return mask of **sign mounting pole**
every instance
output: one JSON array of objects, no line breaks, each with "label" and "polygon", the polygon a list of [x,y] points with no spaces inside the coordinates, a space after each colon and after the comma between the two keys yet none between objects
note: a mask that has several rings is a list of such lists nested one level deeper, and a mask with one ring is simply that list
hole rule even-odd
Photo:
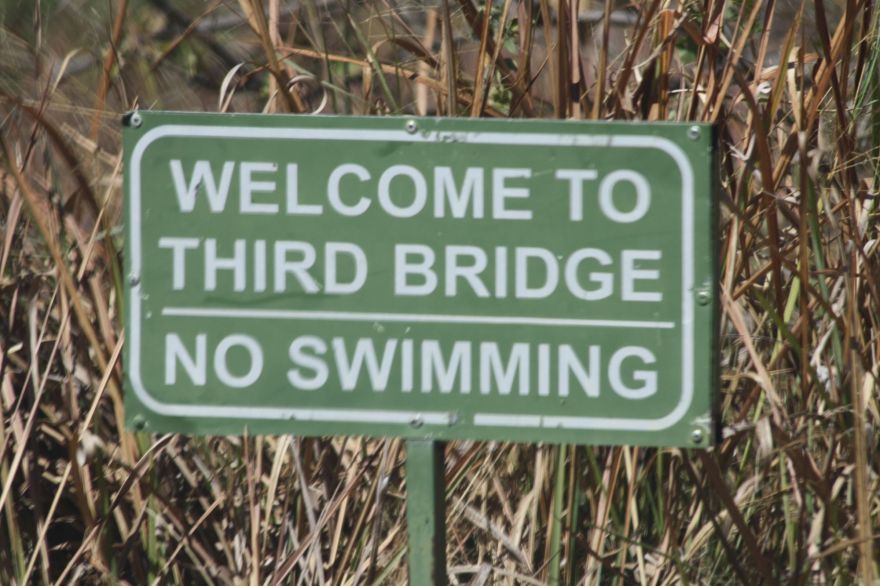
[{"label": "sign mounting pole", "polygon": [[410,585],[447,586],[446,561],[445,484],[445,443],[426,439],[407,439],[406,444],[407,517],[408,529],[408,564]]}]

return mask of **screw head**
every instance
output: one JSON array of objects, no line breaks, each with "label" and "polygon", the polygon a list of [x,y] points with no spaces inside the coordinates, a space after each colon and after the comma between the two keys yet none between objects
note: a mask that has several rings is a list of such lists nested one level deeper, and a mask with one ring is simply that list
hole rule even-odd
[{"label": "screw head", "polygon": [[141,431],[146,428],[146,422],[141,415],[135,415],[132,420],[132,425],[136,430]]},{"label": "screw head", "polygon": [[133,273],[129,275],[129,285],[133,287],[139,285],[140,281],[140,276],[136,274]]},{"label": "screw head", "polygon": [[405,125],[405,127],[406,131],[410,134],[415,134],[418,129],[418,125],[416,121],[414,120],[408,120]]},{"label": "screw head", "polygon": [[424,421],[421,414],[416,414],[410,421],[410,425],[414,428],[419,428],[423,425]]},{"label": "screw head", "polygon": [[704,434],[703,430],[699,429],[694,429],[691,434],[691,439],[693,443],[698,445],[703,443],[704,438]]},{"label": "screw head", "polygon": [[701,289],[697,291],[696,298],[698,304],[703,306],[708,305],[711,300],[711,295],[708,289]]},{"label": "screw head", "polygon": [[131,127],[135,128],[139,128],[143,123],[143,119],[139,112],[134,112],[131,116],[129,122]]},{"label": "screw head", "polygon": [[688,138],[692,140],[697,140],[700,136],[701,132],[699,126],[694,125],[689,128],[687,132]]}]

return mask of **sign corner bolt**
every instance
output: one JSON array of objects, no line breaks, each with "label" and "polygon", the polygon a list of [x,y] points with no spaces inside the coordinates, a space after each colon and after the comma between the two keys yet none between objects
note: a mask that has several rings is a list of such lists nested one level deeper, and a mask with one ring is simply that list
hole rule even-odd
[{"label": "sign corner bolt", "polygon": [[131,422],[133,428],[137,431],[141,431],[145,430],[147,426],[147,421],[140,415],[135,415]]},{"label": "sign corner bolt", "polygon": [[130,128],[139,128],[143,123],[143,118],[139,111],[135,110],[124,114],[122,120],[123,125]]},{"label": "sign corner bolt", "polygon": [[710,289],[707,287],[702,287],[696,290],[696,299],[698,304],[704,306],[709,304],[712,297]]}]

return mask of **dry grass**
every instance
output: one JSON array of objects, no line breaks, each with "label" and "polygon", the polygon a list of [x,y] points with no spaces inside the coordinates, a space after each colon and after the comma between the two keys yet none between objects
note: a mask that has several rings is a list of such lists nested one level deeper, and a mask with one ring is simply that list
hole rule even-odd
[{"label": "dry grass", "polygon": [[35,3],[13,0],[0,6],[0,401],[0,583],[400,584],[406,582],[403,453],[401,442],[280,437],[195,438],[128,433],[121,425],[120,113],[130,108],[381,114],[419,113],[469,116],[717,121],[721,138],[722,413],[725,440],[709,451],[455,443],[449,446],[447,476],[450,579],[455,584],[871,583],[878,579],[880,329],[880,146],[880,19],[876,4],[864,0],[663,2],[475,0],[262,1],[74,0]]}]

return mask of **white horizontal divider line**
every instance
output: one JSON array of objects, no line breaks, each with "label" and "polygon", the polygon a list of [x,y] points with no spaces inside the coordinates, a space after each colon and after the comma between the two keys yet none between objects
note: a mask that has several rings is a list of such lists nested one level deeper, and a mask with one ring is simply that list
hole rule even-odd
[{"label": "white horizontal divider line", "polygon": [[582,319],[554,318],[519,316],[484,316],[462,315],[365,312],[289,310],[179,307],[166,307],[162,311],[163,316],[268,319],[369,322],[381,321],[388,322],[443,323],[474,324],[518,325],[577,327],[597,327],[643,329],[673,329],[677,326],[673,321]]}]

